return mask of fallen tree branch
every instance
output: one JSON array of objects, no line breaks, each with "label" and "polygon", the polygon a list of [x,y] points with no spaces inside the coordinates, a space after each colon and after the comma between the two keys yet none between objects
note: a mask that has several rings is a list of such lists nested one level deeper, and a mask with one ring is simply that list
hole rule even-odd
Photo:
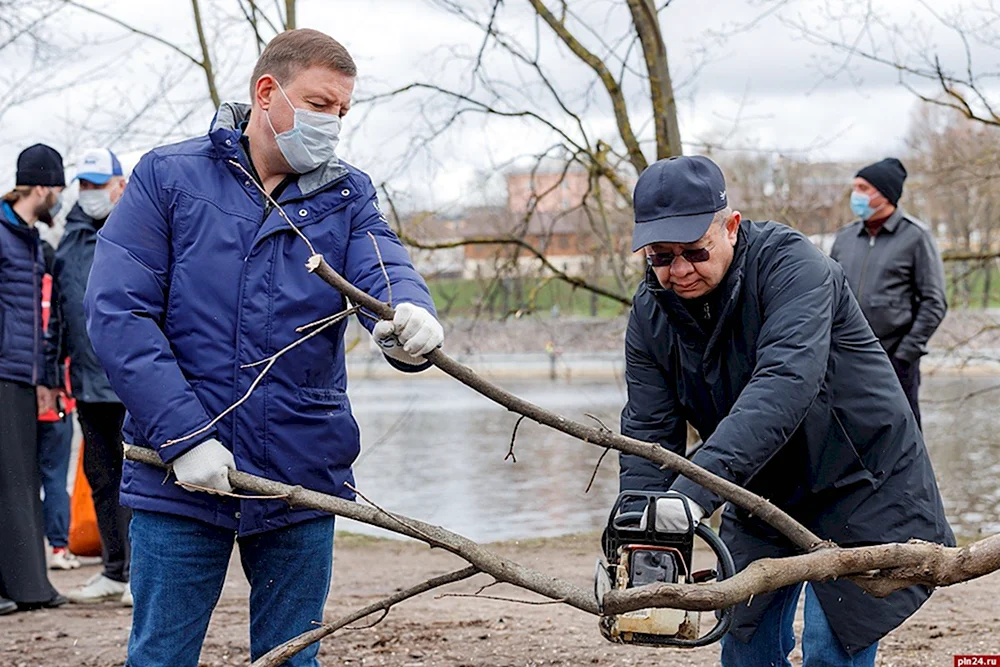
[{"label": "fallen tree branch", "polygon": [[[821,581],[847,577],[872,595],[882,597],[917,584],[933,587],[952,585],[1000,570],[1000,534],[961,548],[950,547],[919,541],[850,548],[832,547],[794,556],[757,560],[730,579],[702,584],[655,584],[623,590],[612,590],[603,597],[603,614],[610,615],[654,607],[665,607],[695,611],[708,611],[733,606],[755,596],[805,581]],[[291,486],[239,471],[229,470],[229,481],[234,488],[255,493],[283,496],[290,506],[314,509],[355,520],[438,546],[466,560],[478,570],[493,577],[497,581],[517,586],[591,614],[601,614],[593,593],[500,556],[467,538],[435,525],[296,486]],[[125,458],[162,468],[167,467],[154,451],[145,447],[127,446]]]},{"label": "fallen tree branch", "polygon": [[[510,393],[482,378],[471,369],[451,358],[440,349],[435,349],[425,357],[442,371],[507,409],[593,445],[643,457],[680,474],[749,512],[774,527],[800,548],[806,551],[833,545],[817,536],[782,510],[761,497],[696,465],[684,457],[669,451],[658,444],[645,442],[617,434],[604,428],[588,426],[554,413]],[[352,302],[360,305],[382,318],[390,320],[395,316],[393,309],[353,285],[333,270],[321,255],[313,255],[307,263],[307,268],[343,294]]]},{"label": "fallen tree branch", "polygon": [[[481,571],[489,574],[499,581],[521,587],[553,600],[563,600],[569,605],[590,614],[598,614],[598,608],[593,594],[571,583],[560,580],[500,556],[467,538],[435,525],[301,487],[288,485],[240,471],[230,469],[229,482],[234,489],[267,495],[282,495],[287,503],[294,507],[309,508],[348,518],[425,542],[431,540],[433,544],[464,559]],[[124,452],[127,459],[162,468],[166,467],[155,450],[129,445]]]},{"label": "fallen tree branch", "polygon": [[251,667],[277,667],[312,644],[348,625],[378,611],[388,612],[391,607],[401,602],[436,588],[472,577],[480,571],[476,567],[470,566],[426,581],[394,594],[347,615],[333,622],[306,632],[276,647],[252,663]]},{"label": "fallen tree branch", "polygon": [[850,548],[836,548],[782,558],[769,558],[756,561],[730,579],[702,584],[653,584],[625,591],[613,590],[604,596],[604,613],[611,615],[652,607],[666,607],[699,611],[708,611],[736,605],[754,596],[805,581],[825,581],[848,576],[868,592],[878,597],[884,597],[896,591],[918,584],[933,587],[947,586],[983,576],[1000,569],[1000,535],[995,535],[962,548],[950,547],[924,542],[899,543]]}]

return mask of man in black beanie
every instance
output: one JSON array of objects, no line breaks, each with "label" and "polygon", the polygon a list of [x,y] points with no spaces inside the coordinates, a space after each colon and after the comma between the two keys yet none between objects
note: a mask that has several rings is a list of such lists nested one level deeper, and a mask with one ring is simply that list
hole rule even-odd
[{"label": "man in black beanie", "polygon": [[37,144],[26,149],[17,157],[16,187],[3,196],[0,205],[0,319],[3,334],[0,349],[0,505],[0,533],[5,541],[0,553],[0,614],[26,609],[60,606],[68,600],[56,592],[47,577],[40,492],[41,482],[37,452],[37,415],[53,408],[55,392],[44,386],[44,342],[41,312],[41,285],[45,267],[40,239],[34,223],[40,221],[50,224],[59,207],[65,182],[61,155],[49,146]]},{"label": "man in black beanie", "polygon": [[918,422],[920,418],[918,395],[920,380],[919,358],[927,353],[927,343],[943,319],[947,310],[943,265],[930,228],[898,207],[907,173],[902,163],[896,158],[885,158],[858,171],[854,179],[850,202],[852,213],[860,219],[839,231],[830,255],[843,265],[848,280],[872,329],[888,354]]}]

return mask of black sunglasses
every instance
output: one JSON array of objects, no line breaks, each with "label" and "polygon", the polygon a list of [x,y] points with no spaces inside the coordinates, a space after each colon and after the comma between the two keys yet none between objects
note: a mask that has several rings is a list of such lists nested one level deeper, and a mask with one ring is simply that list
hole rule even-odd
[{"label": "black sunglasses", "polygon": [[[647,265],[654,267],[667,267],[671,266],[677,255],[671,252],[653,253],[646,256]],[[684,257],[684,259],[693,264],[704,262],[710,260],[710,253],[708,248],[698,248],[694,249],[686,249],[679,254]]]}]

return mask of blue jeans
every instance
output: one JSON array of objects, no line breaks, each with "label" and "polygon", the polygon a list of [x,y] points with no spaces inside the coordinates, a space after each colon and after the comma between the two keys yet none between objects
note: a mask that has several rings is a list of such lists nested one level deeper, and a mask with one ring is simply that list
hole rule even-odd
[{"label": "blue jeans", "polygon": [[[213,609],[218,601],[226,576],[235,537],[234,532],[180,516],[134,510],[130,527],[131,553],[131,588],[134,600],[133,620],[126,667],[196,667]],[[334,517],[318,518],[284,528],[239,539],[239,551],[244,572],[250,584],[250,640],[252,661],[289,639],[316,627],[313,621],[321,621],[332,573]],[[296,667],[317,667],[318,642],[284,663]]]},{"label": "blue jeans", "polygon": [[[723,637],[721,661],[724,667],[790,667],[791,663],[786,659],[795,646],[793,623],[802,584],[780,590],[768,608],[749,643],[745,644],[728,634]],[[806,585],[804,617],[804,628],[802,640],[803,667],[873,667],[878,646],[877,642],[851,657],[845,651],[833,632],[811,585]]]},{"label": "blue jeans", "polygon": [[70,501],[67,489],[69,464],[72,444],[73,428],[71,417],[67,416],[61,420],[54,422],[38,422],[38,457],[42,488],[44,492],[43,507],[43,519],[45,535],[51,547],[62,548],[67,547],[70,516]]}]

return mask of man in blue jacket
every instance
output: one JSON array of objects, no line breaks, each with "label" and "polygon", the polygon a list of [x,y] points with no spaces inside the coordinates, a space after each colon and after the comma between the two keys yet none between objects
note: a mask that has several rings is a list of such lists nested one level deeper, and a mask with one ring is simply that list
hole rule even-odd
[{"label": "man in blue jacket", "polygon": [[[227,469],[231,468],[347,498],[361,438],[347,399],[343,321],[283,355],[243,404],[228,412],[261,373],[260,362],[302,337],[295,329],[345,309],[345,299],[304,267],[311,249],[257,189],[262,186],[332,267],[369,294],[387,301],[388,290],[372,238],[378,241],[397,313],[394,322],[361,321],[373,329],[391,364],[404,371],[418,371],[429,365],[423,357],[444,339],[427,287],[380,212],[370,177],[338,159],[335,150],[343,117],[349,108],[357,71],[344,46],[323,33],[302,28],[280,34],[263,50],[250,80],[252,105],[223,104],[206,136],[153,150],[136,165],[121,201],[100,232],[85,302],[90,339],[127,411],[123,431],[125,442],[156,449],[180,484],[164,483],[163,470],[127,462],[123,471],[122,502],[131,508],[133,623],[128,652],[128,665],[195,667],[211,614],[222,589],[234,540],[238,540],[243,568],[250,583],[251,651],[253,659],[321,621],[332,570],[333,517],[312,510],[292,509],[283,500],[258,500],[193,492],[194,487],[228,493]],[[286,664],[317,666],[315,645]]]},{"label": "man in blue jacket", "polygon": [[53,268],[52,315],[49,327],[46,368],[57,379],[68,357],[70,361],[71,388],[77,401],[78,418],[84,438],[83,468],[91,490],[101,539],[103,569],[83,586],[68,593],[67,598],[74,603],[83,604],[114,600],[130,606],[128,525],[131,512],[119,502],[123,455],[121,432],[125,409],[113,390],[88,338],[83,304],[99,231],[124,193],[125,181],[122,164],[109,149],[89,149],[82,155],[77,176],[80,190],[78,200],[67,216],[65,230],[58,247]]},{"label": "man in blue jacket", "polygon": [[[646,279],[636,292],[626,336],[627,403],[621,417],[622,433],[685,454],[686,422],[690,422],[705,442],[692,457],[694,463],[775,503],[822,538],[847,546],[921,540],[954,545],[922,434],[888,358],[865,319],[840,266],[817,249],[801,234],[778,223],[745,221],[729,205],[723,173],[710,159],[698,156],[657,161],[641,175],[636,185],[633,251],[643,250],[648,265]],[[879,639],[915,612],[931,592],[918,585],[877,600],[848,580],[809,583],[806,587],[802,645],[804,666],[866,667],[874,664]],[[789,665],[787,658],[795,644],[793,622],[802,584],[757,597],[736,607],[733,629],[723,638],[722,663],[725,667]],[[757,559],[797,553],[789,540],[741,508],[728,505],[724,513],[721,534],[740,570]],[[696,522],[724,504],[717,495],[642,458],[622,455],[621,490],[674,491],[688,498]],[[657,524],[689,528],[681,502],[657,508]]]}]

